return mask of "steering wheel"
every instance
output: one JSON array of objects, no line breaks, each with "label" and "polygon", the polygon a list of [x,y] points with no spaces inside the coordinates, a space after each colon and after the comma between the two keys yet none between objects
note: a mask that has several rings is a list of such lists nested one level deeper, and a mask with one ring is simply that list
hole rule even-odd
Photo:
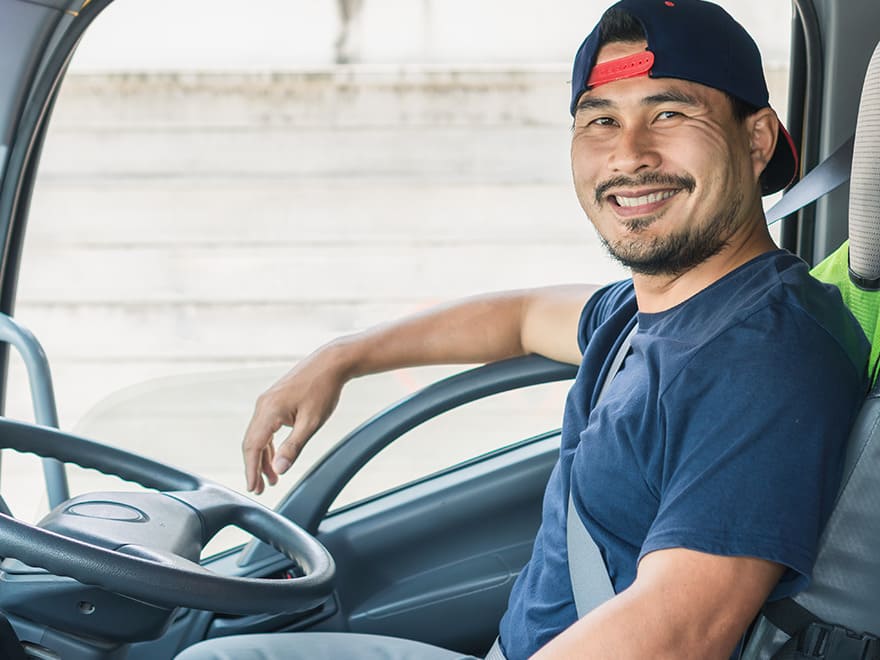
[{"label": "steering wheel", "polygon": [[[58,506],[38,527],[0,514],[0,555],[91,585],[161,606],[184,607],[242,615],[272,612],[298,612],[318,606],[331,594],[335,567],[332,557],[319,541],[295,524],[253,500],[219,484],[144,457],[51,428],[0,418],[0,447],[88,467],[161,492],[153,493],[94,494],[72,499]],[[304,576],[285,579],[230,577],[211,572],[197,563],[200,550],[219,530],[233,524],[272,546],[300,566]],[[114,527],[137,531],[134,543],[100,536],[102,527]],[[178,540],[170,546],[149,542],[177,534]],[[46,524],[51,519],[60,524]]]}]

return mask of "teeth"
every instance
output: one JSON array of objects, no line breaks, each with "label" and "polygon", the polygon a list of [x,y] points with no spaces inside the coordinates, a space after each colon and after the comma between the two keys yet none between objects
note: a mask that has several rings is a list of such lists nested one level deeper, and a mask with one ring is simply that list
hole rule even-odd
[{"label": "teeth", "polygon": [[664,192],[653,193],[638,197],[626,197],[619,195],[614,196],[615,200],[620,206],[629,208],[636,207],[664,200],[669,198],[676,194],[676,191],[662,191]]}]

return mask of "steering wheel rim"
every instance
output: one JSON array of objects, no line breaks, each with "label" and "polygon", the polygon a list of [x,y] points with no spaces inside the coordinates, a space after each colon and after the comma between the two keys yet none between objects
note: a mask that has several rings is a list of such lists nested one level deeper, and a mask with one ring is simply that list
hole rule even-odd
[{"label": "steering wheel rim", "polygon": [[140,484],[182,502],[197,512],[202,523],[202,546],[222,527],[233,524],[270,545],[302,567],[305,576],[282,579],[234,577],[216,574],[183,557],[156,555],[146,558],[102,547],[0,514],[0,556],[14,558],[26,564],[91,585],[166,607],[182,606],[231,614],[250,614],[303,611],[320,605],[332,592],[335,566],[331,555],[315,537],[263,505],[222,485],[152,459],[51,428],[0,418],[0,447],[71,463]]}]

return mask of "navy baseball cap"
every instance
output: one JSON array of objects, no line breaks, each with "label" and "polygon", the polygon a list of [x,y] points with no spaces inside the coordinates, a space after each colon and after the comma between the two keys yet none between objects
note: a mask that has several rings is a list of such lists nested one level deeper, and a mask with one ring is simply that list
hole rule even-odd
[{"label": "navy baseball cap", "polygon": [[[699,83],[722,91],[756,108],[769,107],[769,95],[759,51],[751,36],[721,7],[703,0],[621,0],[608,9],[621,9],[635,17],[644,29],[648,45],[645,52],[596,65],[600,33],[598,24],[589,34],[577,52],[573,66],[571,112],[574,117],[580,96],[586,91],[604,83],[631,77],[648,76],[655,78],[671,77]],[[761,178],[762,192],[765,196],[783,189],[795,180],[798,168],[797,152],[789,134],[780,121],[776,149]]]}]

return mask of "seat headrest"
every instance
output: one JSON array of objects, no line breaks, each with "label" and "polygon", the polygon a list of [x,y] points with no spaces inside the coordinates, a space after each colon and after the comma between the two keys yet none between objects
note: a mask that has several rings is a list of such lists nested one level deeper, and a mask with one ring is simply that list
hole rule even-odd
[{"label": "seat headrest", "polygon": [[849,266],[853,274],[862,280],[875,281],[880,289],[880,44],[878,44],[869,63],[863,86],[855,136],[849,199]]}]

